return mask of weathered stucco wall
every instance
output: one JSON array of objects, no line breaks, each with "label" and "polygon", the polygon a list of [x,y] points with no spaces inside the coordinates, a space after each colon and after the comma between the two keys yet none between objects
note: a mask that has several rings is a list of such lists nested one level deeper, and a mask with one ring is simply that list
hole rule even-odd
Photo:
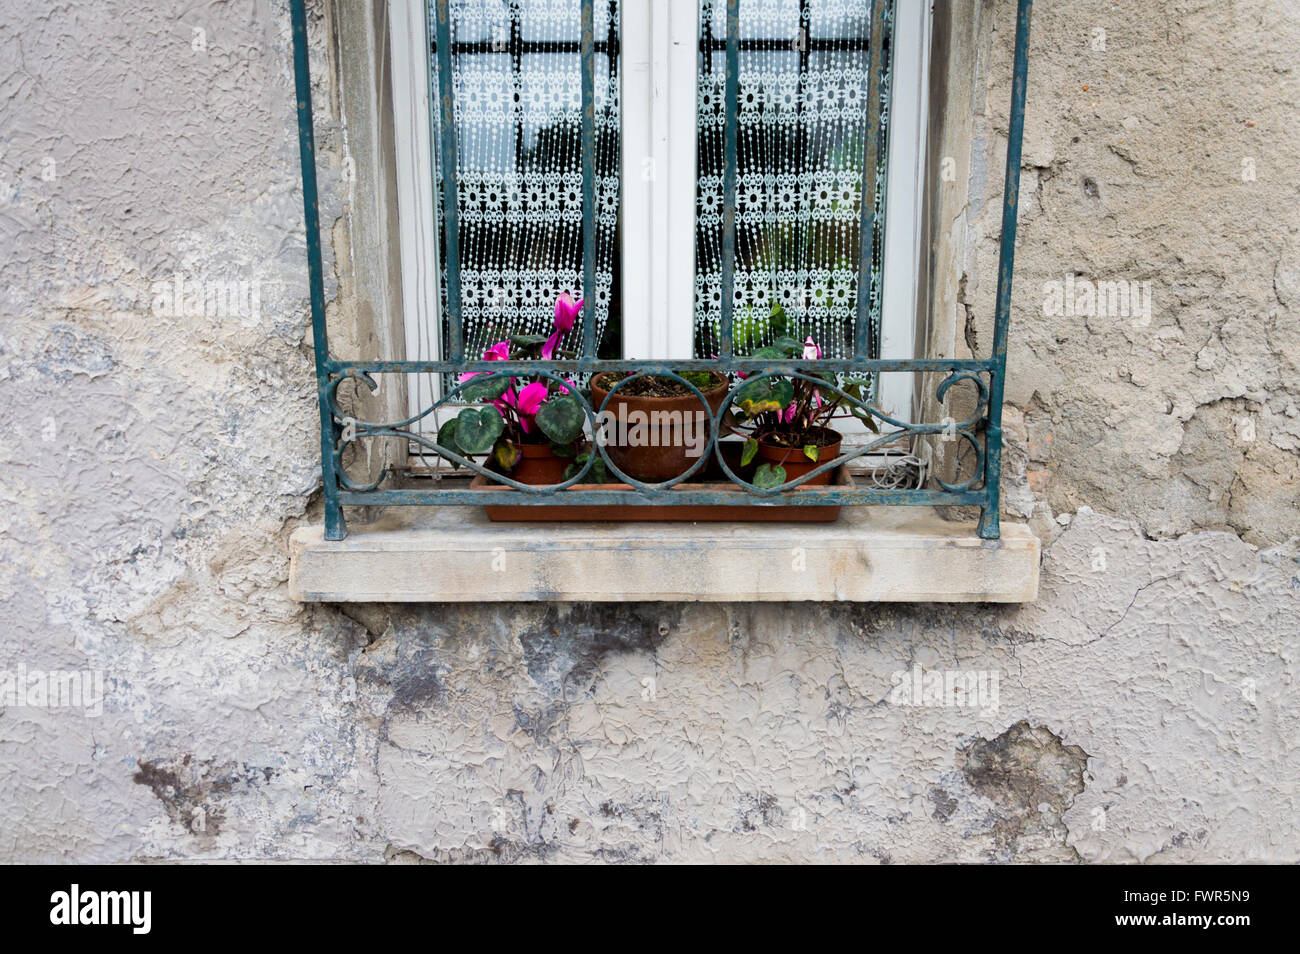
[{"label": "weathered stucco wall", "polygon": [[[1036,4],[1010,392],[1006,512],[1028,518],[1046,543],[1041,598],[1024,608],[810,605],[300,606],[287,598],[286,534],[318,514],[315,418],[285,4],[250,1],[192,8],[178,4],[3,5],[0,23],[0,670],[102,672],[102,711],[0,703],[0,860],[203,858],[738,860],[1300,860],[1296,707],[1300,434],[1300,213],[1296,213],[1300,9],[1257,0],[1229,4],[1054,2]],[[939,202],[932,347],[945,354],[989,341],[1013,3],[952,3],[957,51],[948,100],[968,107],[943,127],[959,173]],[[340,347],[362,346],[361,315],[383,306],[356,296],[383,269],[347,241],[358,200],[340,123],[334,11],[312,8],[321,160]],[[1150,281],[1151,316],[1043,314],[1048,281]],[[914,670],[997,678],[996,707],[906,705]],[[162,294],[177,273],[189,281],[258,283],[256,304],[190,317]]]}]

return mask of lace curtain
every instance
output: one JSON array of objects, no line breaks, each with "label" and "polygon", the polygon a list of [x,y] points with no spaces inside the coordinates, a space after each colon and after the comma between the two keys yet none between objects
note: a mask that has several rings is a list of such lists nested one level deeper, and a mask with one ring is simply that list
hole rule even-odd
[{"label": "lace curtain", "polygon": [[[700,0],[698,103],[695,348],[699,357],[716,353],[720,313],[722,209],[732,202],[737,212],[735,343],[738,351],[751,350],[774,337],[767,316],[776,301],[784,307],[792,336],[814,335],[829,357],[851,354],[860,256],[870,258],[870,353],[878,354],[883,194],[888,70],[871,84],[871,0],[740,0],[740,85],[737,190],[729,197],[722,192],[726,13],[724,0]],[[580,0],[450,0],[453,86],[459,147],[457,162],[462,317],[467,356],[510,333],[547,334],[557,293],[583,294]],[[591,291],[601,355],[620,355],[618,294],[620,162],[619,0],[597,0],[595,5],[596,287]],[[865,237],[861,230],[861,202],[870,202],[876,214]],[[868,182],[863,182],[864,150],[870,150]],[[888,29],[880,62],[889,64]],[[439,225],[446,229],[439,192]]]},{"label": "lace curtain", "polygon": [[[887,100],[888,71],[883,69],[878,95],[871,95],[871,0],[740,0],[738,175],[735,195],[723,195],[726,6],[724,0],[700,0],[698,111],[695,347],[698,357],[717,353],[721,304],[722,211],[729,202],[736,208],[736,246],[734,340],[738,354],[768,343],[775,336],[767,320],[774,303],[783,305],[793,337],[814,336],[828,357],[852,356],[860,255],[871,256],[871,354],[879,354],[879,292],[883,231],[875,227],[861,236],[861,202],[872,202],[876,224],[883,201],[884,134],[888,122],[879,105]],[[864,149],[874,154],[868,183],[863,183]],[[880,62],[890,63],[887,45]]]},{"label": "lace curtain", "polygon": [[[449,9],[454,108],[458,139],[457,172],[461,302],[466,356],[477,356],[485,346],[510,334],[550,334],[557,294],[591,295],[599,342],[607,332],[616,338],[617,314],[611,323],[618,255],[616,232],[620,191],[619,1],[597,0],[594,8],[596,171],[596,288],[583,289],[583,244],[580,28],[580,0],[450,0]],[[438,90],[435,7],[429,4],[435,98]],[[445,253],[445,221],[439,189],[439,225]],[[443,288],[445,301],[446,274],[444,253]],[[449,158],[439,155],[439,170]]]}]

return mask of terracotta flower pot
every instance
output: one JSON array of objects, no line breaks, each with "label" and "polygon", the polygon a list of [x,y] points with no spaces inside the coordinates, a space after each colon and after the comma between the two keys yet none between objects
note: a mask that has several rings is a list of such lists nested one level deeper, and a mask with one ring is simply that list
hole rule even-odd
[{"label": "terracotta flower pot", "polygon": [[626,393],[626,386],[611,394],[602,384],[616,384],[604,375],[596,375],[591,386],[593,409],[599,414],[603,405],[607,416],[604,429],[606,436],[605,448],[612,463],[627,475],[646,482],[661,482],[680,476],[696,463],[708,440],[711,420],[725,401],[729,385],[724,375],[713,373],[714,385],[701,389],[708,406],[708,418],[698,397],[693,392],[680,396],[645,396]]},{"label": "terracotta flower pot", "polygon": [[[814,469],[839,456],[843,436],[838,432],[828,428],[818,428],[819,436],[819,459],[815,462],[810,460],[804,453],[802,447],[788,447],[766,442],[763,438],[759,438],[757,457],[761,462],[783,466],[789,482],[805,475]],[[824,485],[831,483],[833,469],[823,473],[800,486]]]},{"label": "terracotta flower pot", "polygon": [[571,460],[557,456],[548,444],[521,444],[520,449],[520,457],[509,476],[518,482],[533,485],[545,485],[563,483],[564,473]]}]

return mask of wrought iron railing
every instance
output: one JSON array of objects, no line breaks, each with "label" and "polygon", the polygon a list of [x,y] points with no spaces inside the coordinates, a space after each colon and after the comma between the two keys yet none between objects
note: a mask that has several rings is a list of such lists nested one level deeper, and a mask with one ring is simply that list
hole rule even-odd
[{"label": "wrought iron railing", "polygon": [[[446,355],[433,361],[339,360],[330,354],[326,328],[305,0],[291,0],[295,73],[311,311],[318,390],[326,539],[341,540],[347,535],[343,506],[470,505],[553,505],[562,491],[565,505],[875,505],[968,506],[980,508],[979,537],[998,539],[1003,407],[1032,0],[1018,0],[1018,6],[993,345],[989,358],[880,359],[868,356],[870,335],[866,281],[860,281],[852,358],[778,359],[736,356],[733,347],[733,288],[736,254],[735,208],[729,202],[724,214],[720,345],[718,358],[664,361],[596,358],[594,305],[588,300],[582,311],[581,356],[573,359],[489,361],[465,358],[461,320],[457,248],[457,191],[454,162],[444,165],[442,188],[446,230]],[[515,375],[534,376],[566,389],[566,375],[593,376],[606,370],[664,377],[682,384],[709,409],[701,390],[681,375],[691,371],[717,371],[730,376],[743,374],[713,418],[704,450],[687,472],[661,483],[645,483],[618,470],[599,440],[592,443],[606,466],[628,489],[591,487],[588,480],[598,456],[594,453],[564,482],[540,486],[522,483],[432,438],[418,425],[440,408],[456,404],[469,382],[456,383],[422,411],[395,422],[360,422],[344,411],[339,389],[346,381],[376,389],[374,375],[420,373],[453,376],[481,372],[475,383]],[[891,429],[779,486],[761,486],[740,476],[726,460],[719,437],[737,391],[759,380],[806,380]],[[940,436],[966,442],[973,450],[973,464],[949,482],[935,475],[935,487],[904,489],[852,486],[809,486],[814,478],[898,441],[900,437]],[[348,476],[343,465],[344,450],[359,440],[398,439],[413,442],[494,482],[492,488],[390,486],[386,475],[361,483]],[[910,422],[895,418],[821,375],[875,375],[902,372],[942,375],[933,393],[939,406],[953,387],[969,381],[974,390],[974,411],[962,421]],[[595,214],[594,163],[593,0],[581,0],[583,207],[585,223]],[[727,120],[724,136],[724,195],[733,195],[737,176],[738,0],[727,0],[726,75]],[[457,135],[452,97],[448,0],[435,0],[438,67],[438,131],[442,156],[457,156]],[[712,458],[735,489],[687,483]],[[584,229],[584,288],[594,287],[595,229]],[[609,401],[594,409],[588,397],[572,389],[593,434]],[[862,209],[864,231],[871,211],[864,195]]]}]

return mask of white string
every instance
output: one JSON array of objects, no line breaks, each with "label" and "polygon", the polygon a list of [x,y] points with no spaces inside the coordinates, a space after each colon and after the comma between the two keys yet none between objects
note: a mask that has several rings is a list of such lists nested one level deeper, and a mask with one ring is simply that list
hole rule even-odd
[{"label": "white string", "polygon": [[883,459],[870,469],[865,471],[864,475],[872,485],[873,489],[907,489],[922,486],[925,478],[926,463],[919,457],[909,453],[898,453],[885,450],[879,456]]}]

